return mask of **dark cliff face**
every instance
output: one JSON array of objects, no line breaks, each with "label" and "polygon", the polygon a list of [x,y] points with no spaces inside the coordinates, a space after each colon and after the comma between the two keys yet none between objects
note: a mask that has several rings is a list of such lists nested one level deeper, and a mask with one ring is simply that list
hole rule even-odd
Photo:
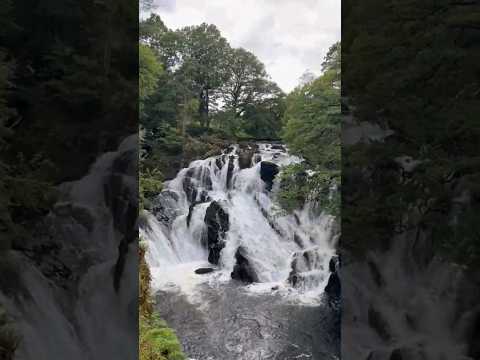
[{"label": "dark cliff face", "polygon": [[[138,215],[137,144],[136,136],[131,136],[123,141],[118,150],[101,156],[82,179],[60,185],[61,197],[53,209],[37,227],[34,237],[19,248],[10,251],[3,256],[8,264],[8,271],[3,273],[12,275],[8,286],[1,286],[0,299],[10,317],[15,319],[15,326],[21,340],[15,356],[27,359],[41,359],[64,358],[78,360],[88,358],[134,358],[136,354],[138,312],[136,308],[138,293],[137,245],[138,233],[136,224]],[[2,283],[8,281],[3,275]]]}]

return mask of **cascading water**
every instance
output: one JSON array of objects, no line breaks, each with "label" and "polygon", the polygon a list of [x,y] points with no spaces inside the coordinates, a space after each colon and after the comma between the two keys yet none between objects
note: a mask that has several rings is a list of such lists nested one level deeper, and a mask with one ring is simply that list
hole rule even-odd
[{"label": "cascading water", "polygon": [[192,162],[188,168],[182,169],[174,179],[164,184],[164,190],[150,203],[150,211],[144,213],[140,233],[147,246],[146,258],[151,270],[154,288],[157,292],[157,306],[160,313],[177,332],[187,354],[197,360],[250,360],[307,358],[312,359],[334,359],[338,354],[336,313],[321,301],[323,291],[330,279],[335,256],[335,243],[334,218],[327,215],[319,215],[313,204],[306,204],[303,209],[288,215],[276,205],[275,195],[280,186],[279,173],[282,166],[302,162],[300,158],[290,155],[285,147],[279,144],[232,145],[220,155]]},{"label": "cascading water", "polygon": [[[179,277],[186,275],[184,271],[194,272],[196,268],[214,265],[219,271],[215,276],[220,280],[227,280],[238,275],[243,281],[296,288],[299,293],[320,295],[329,277],[329,263],[334,253],[335,238],[332,233],[332,217],[325,215],[315,215],[311,205],[307,204],[304,209],[293,214],[284,214],[275,204],[274,199],[279,183],[275,176],[283,165],[301,162],[300,158],[290,155],[282,145],[260,144],[254,149],[242,149],[238,146],[233,146],[224,151],[222,155],[192,162],[189,167],[181,170],[175,179],[166,183],[164,191],[155,199],[154,214],[147,214],[147,220],[141,231],[142,238],[148,243],[147,260],[152,270],[155,287],[173,285],[183,286]],[[171,277],[181,269],[176,280]],[[247,153],[249,164],[245,164],[245,153]],[[263,287],[253,285],[252,289]],[[198,279],[204,278],[197,274]]]}]

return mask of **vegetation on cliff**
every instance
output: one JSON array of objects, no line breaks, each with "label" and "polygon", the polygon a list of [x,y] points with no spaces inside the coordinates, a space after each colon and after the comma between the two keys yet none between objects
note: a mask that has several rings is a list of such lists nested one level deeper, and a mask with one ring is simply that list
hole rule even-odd
[{"label": "vegetation on cliff", "polygon": [[283,117],[282,137],[291,152],[304,158],[304,163],[287,167],[281,172],[281,190],[279,194],[279,201],[283,208],[290,211],[303,205],[308,198],[320,209],[334,215],[338,215],[340,207],[341,127],[340,84],[341,70],[340,66],[341,56],[341,49],[340,42],[332,45],[323,62],[323,75],[297,88],[286,97],[286,110]]},{"label": "vegetation on cliff", "polygon": [[145,249],[142,242],[139,247],[139,360],[186,360],[182,352],[180,344],[175,334],[158,315],[155,311],[152,303],[150,283],[151,277],[149,269],[145,259]]}]

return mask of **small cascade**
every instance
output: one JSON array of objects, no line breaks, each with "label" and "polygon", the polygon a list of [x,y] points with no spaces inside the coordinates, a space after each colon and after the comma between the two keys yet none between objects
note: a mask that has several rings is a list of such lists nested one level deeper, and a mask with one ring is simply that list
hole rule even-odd
[{"label": "small cascade", "polygon": [[[282,166],[302,162],[301,158],[291,155],[283,144],[263,144],[234,145],[223,151],[221,155],[194,161],[186,168],[181,170],[176,178],[164,184],[164,190],[154,199],[151,212],[146,214],[146,220],[141,228],[141,236],[148,246],[147,261],[151,267],[155,286],[160,287],[175,285],[181,286],[182,276],[188,277],[189,283],[196,268],[210,267],[217,270],[209,275],[224,281],[239,280],[254,287],[261,284],[289,289],[301,293],[313,292],[322,293],[330,275],[329,263],[335,252],[334,219],[327,215],[317,215],[310,204],[292,214],[287,214],[277,206],[274,199],[279,183],[278,175]],[[193,275],[198,279],[205,279],[205,275]]]}]

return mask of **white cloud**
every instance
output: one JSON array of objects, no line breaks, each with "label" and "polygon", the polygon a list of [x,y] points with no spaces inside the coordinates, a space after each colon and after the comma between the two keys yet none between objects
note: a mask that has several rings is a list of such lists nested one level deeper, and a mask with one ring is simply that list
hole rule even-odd
[{"label": "white cloud", "polygon": [[158,7],[155,12],[159,14],[167,26],[174,29],[189,25],[196,25],[204,22],[216,24],[233,47],[243,47],[253,52],[264,63],[273,80],[277,82],[284,91],[291,91],[299,82],[299,78],[307,69],[315,73],[320,74],[322,60],[330,45],[339,40],[341,32],[341,0],[194,0],[155,0]]}]

